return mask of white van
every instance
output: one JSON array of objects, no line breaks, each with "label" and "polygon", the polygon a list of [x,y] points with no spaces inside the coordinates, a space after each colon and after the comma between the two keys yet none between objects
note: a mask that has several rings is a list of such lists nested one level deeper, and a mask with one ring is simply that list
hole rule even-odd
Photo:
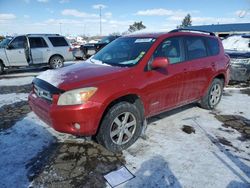
[{"label": "white van", "polygon": [[13,38],[7,38],[0,42],[0,74],[2,74],[5,68],[14,68],[29,66],[40,66],[49,65],[53,69],[63,67],[63,61],[70,61],[74,59],[70,46],[68,42],[64,37],[57,34],[29,34],[17,36]]}]

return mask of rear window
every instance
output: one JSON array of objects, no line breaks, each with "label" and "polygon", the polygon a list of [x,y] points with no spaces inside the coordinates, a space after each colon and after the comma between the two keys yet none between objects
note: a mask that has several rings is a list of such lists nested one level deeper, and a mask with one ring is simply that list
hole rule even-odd
[{"label": "rear window", "polygon": [[187,37],[186,40],[186,44],[187,48],[188,58],[189,60],[196,59],[204,57],[208,56],[207,55],[206,47],[202,38],[198,37]]},{"label": "rear window", "polygon": [[31,49],[32,48],[39,48],[48,47],[47,43],[45,41],[42,37],[29,37],[29,41]]},{"label": "rear window", "polygon": [[56,47],[68,46],[68,44],[64,37],[48,37],[53,46]]},{"label": "rear window", "polygon": [[206,38],[208,46],[209,51],[209,55],[211,56],[218,55],[219,53],[219,44],[217,39],[213,38]]}]

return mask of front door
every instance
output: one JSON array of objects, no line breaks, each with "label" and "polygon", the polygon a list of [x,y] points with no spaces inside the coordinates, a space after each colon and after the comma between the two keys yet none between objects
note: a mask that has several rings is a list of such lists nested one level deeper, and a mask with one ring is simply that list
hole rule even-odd
[{"label": "front door", "polygon": [[24,36],[19,36],[15,38],[11,41],[11,42],[6,49],[6,54],[10,64],[10,66],[28,66],[28,62],[26,57],[27,57],[26,53],[27,43],[27,38]]},{"label": "front door", "polygon": [[163,41],[158,47],[154,53],[152,59],[149,63],[153,61],[157,57],[164,57],[168,58],[170,64],[165,68],[153,70],[150,70],[145,73],[145,80],[147,80],[147,86],[143,89],[146,93],[147,102],[150,116],[165,110],[173,108],[177,106],[181,103],[181,97],[183,89],[183,67],[184,55],[184,51],[182,47],[182,38],[178,37],[170,38]]},{"label": "front door", "polygon": [[49,59],[48,55],[50,55],[50,51],[48,46],[44,38],[40,37],[29,37],[29,45],[30,47],[32,60],[33,64],[35,64],[48,63],[48,59]]}]

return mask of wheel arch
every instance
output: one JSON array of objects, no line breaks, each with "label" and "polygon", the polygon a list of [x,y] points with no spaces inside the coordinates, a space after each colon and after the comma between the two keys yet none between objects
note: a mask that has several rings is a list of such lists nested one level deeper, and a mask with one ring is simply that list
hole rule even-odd
[{"label": "wheel arch", "polygon": [[100,124],[102,123],[103,119],[107,113],[109,109],[113,107],[116,104],[123,101],[128,102],[132,104],[136,105],[140,113],[142,120],[144,119],[145,110],[143,102],[140,97],[139,95],[135,94],[128,94],[126,95],[125,95],[118,97],[115,99],[109,102],[104,108],[106,110],[104,110],[98,123],[98,127],[96,131],[96,135],[98,133],[100,128]]},{"label": "wheel arch", "polygon": [[50,56],[48,63],[49,64],[52,58],[56,56],[58,56],[62,58],[64,62],[64,58],[63,55],[59,54],[54,54]]}]

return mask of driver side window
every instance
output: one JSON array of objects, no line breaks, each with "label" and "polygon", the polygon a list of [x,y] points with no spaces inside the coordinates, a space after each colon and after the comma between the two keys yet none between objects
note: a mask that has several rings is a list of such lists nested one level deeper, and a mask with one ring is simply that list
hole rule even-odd
[{"label": "driver side window", "polygon": [[25,48],[26,38],[25,36],[18,36],[20,37],[16,37],[10,44],[10,45],[12,49],[24,49]]},{"label": "driver side window", "polygon": [[153,57],[155,58],[158,57],[167,57],[169,61],[170,64],[173,64],[178,63],[184,61],[184,55],[181,49],[181,38],[177,37],[173,38],[169,38],[165,40],[159,45],[154,53]]}]

